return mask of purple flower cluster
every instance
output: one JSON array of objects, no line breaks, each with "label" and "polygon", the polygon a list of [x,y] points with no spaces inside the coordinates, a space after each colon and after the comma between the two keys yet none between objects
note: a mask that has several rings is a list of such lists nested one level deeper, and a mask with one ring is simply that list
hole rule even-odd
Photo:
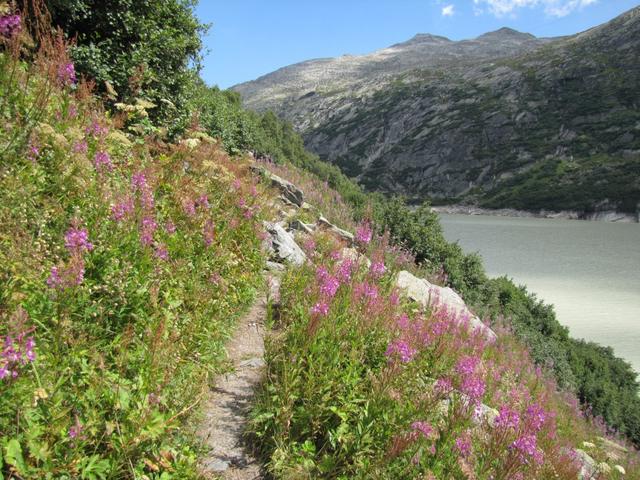
[{"label": "purple flower cluster", "polygon": [[546,420],[547,416],[545,410],[539,405],[534,403],[527,408],[526,414],[526,418],[527,422],[531,429],[537,432],[541,430]]},{"label": "purple flower cluster", "polygon": [[456,366],[456,371],[459,375],[466,376],[474,374],[474,373],[479,362],[479,358],[471,356],[466,356],[461,358],[458,362]]},{"label": "purple flower cluster", "polygon": [[155,249],[154,253],[156,257],[164,261],[168,261],[169,259],[169,255],[167,247],[163,244],[158,244]]},{"label": "purple flower cluster", "polygon": [[499,414],[495,420],[495,427],[505,429],[511,429],[516,430],[520,424],[520,417],[519,413],[507,405],[503,405],[500,407]]},{"label": "purple flower cluster", "polygon": [[86,140],[76,142],[73,146],[73,152],[75,153],[82,154],[86,154],[88,151],[88,145],[86,141]]},{"label": "purple flower cluster", "polygon": [[410,346],[406,341],[400,339],[396,339],[389,344],[384,356],[391,357],[395,357],[399,358],[402,363],[408,363],[415,355],[418,352]]},{"label": "purple flower cluster", "polygon": [[7,378],[15,378],[19,375],[18,368],[21,366],[34,361],[36,357],[35,350],[35,339],[31,336],[26,337],[26,333],[20,333],[15,338],[8,334],[4,339],[2,349],[0,352],[0,380]]},{"label": "purple flower cluster", "polygon": [[369,244],[372,240],[373,232],[370,222],[364,222],[356,229],[355,240],[359,243],[365,245]]},{"label": "purple flower cluster", "polygon": [[386,272],[386,268],[384,262],[380,261],[377,261],[372,263],[370,270],[371,275],[375,278],[379,278],[383,276]]},{"label": "purple flower cluster", "polygon": [[94,165],[97,171],[105,170],[109,171],[113,171],[113,165],[110,157],[108,153],[103,151],[98,151],[94,157]]},{"label": "purple flower cluster", "polygon": [[471,454],[472,448],[471,440],[470,435],[466,434],[456,438],[454,445],[455,450],[463,457],[467,457]]},{"label": "purple flower cluster", "polygon": [[341,283],[346,283],[351,281],[353,270],[355,264],[353,260],[347,258],[341,262],[337,270],[336,275]]},{"label": "purple flower cluster", "polygon": [[108,132],[108,128],[101,125],[97,120],[93,120],[91,124],[86,128],[85,132],[88,136],[92,136],[96,138],[105,136]]},{"label": "purple flower cluster", "polygon": [[134,193],[137,191],[144,191],[148,185],[146,175],[142,172],[137,172],[132,175],[131,182],[131,188]]},{"label": "purple flower cluster", "polygon": [[543,453],[537,447],[537,440],[535,435],[528,434],[520,437],[513,442],[510,447],[513,450],[517,451],[520,461],[524,464],[528,464],[532,458],[536,464],[543,464]]},{"label": "purple flower cluster", "polygon": [[325,267],[319,266],[316,272],[316,277],[320,285],[319,289],[321,294],[328,299],[330,299],[334,297],[340,285],[338,278],[332,275],[327,271]]},{"label": "purple flower cluster", "polygon": [[80,229],[74,226],[69,229],[65,235],[65,246],[72,257],[66,266],[62,267],[54,266],[51,270],[46,282],[49,287],[55,289],[64,289],[76,285],[80,285],[84,279],[85,267],[83,253],[93,250],[94,246],[88,239],[88,234],[86,229]]},{"label": "purple flower cluster", "polygon": [[77,80],[76,75],[75,68],[73,63],[70,62],[59,66],[58,70],[57,75],[59,82],[63,85],[72,85],[76,84]]},{"label": "purple flower cluster", "polygon": [[414,432],[419,433],[426,438],[430,437],[434,431],[433,427],[427,422],[421,421],[416,421],[411,424],[411,428]]},{"label": "purple flower cluster", "polygon": [[125,199],[116,204],[111,207],[111,216],[114,221],[119,222],[132,215],[134,211],[134,202],[132,197],[126,197]]},{"label": "purple flower cluster", "polygon": [[485,392],[486,387],[485,382],[481,379],[477,377],[473,376],[469,376],[464,379],[460,388],[461,392],[465,394],[470,398],[472,402],[480,402]]},{"label": "purple flower cluster", "polygon": [[207,219],[204,225],[203,229],[203,233],[205,244],[208,248],[212,245],[215,239],[215,224],[211,219]]},{"label": "purple flower cluster", "polygon": [[13,14],[0,17],[0,35],[6,38],[12,38],[16,34],[20,32],[22,27],[21,20],[21,16],[18,14]]},{"label": "purple flower cluster", "polygon": [[88,237],[88,233],[86,229],[80,229],[73,227],[66,232],[65,237],[65,246],[69,251],[71,253],[86,251],[90,251],[94,248],[93,244],[89,242]]},{"label": "purple flower cluster", "polygon": [[157,224],[154,218],[149,216],[145,216],[142,220],[141,230],[140,235],[140,239],[143,246],[150,246],[153,242],[153,236],[157,228]]},{"label": "purple flower cluster", "polygon": [[312,314],[318,316],[324,316],[328,315],[329,309],[329,305],[325,302],[318,302],[312,307],[311,312]]}]

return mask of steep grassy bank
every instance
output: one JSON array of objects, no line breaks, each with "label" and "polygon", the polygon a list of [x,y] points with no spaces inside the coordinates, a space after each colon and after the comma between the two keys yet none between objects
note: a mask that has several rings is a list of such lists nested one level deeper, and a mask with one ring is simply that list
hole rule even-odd
[{"label": "steep grassy bank", "polygon": [[77,82],[62,41],[41,52],[34,63],[25,63],[8,51],[0,53],[0,286],[0,477],[29,479],[196,478],[196,446],[183,423],[204,392],[212,376],[225,368],[223,346],[236,318],[250,302],[259,287],[263,258],[260,248],[261,195],[242,162],[230,158],[200,131],[182,145],[170,145],[150,137],[129,137],[116,127],[128,119],[112,119],[94,102],[85,85]]},{"label": "steep grassy bank", "polygon": [[[598,437],[606,434],[600,425],[584,415],[575,396],[559,391],[549,372],[534,365],[525,346],[510,331],[509,323],[495,321],[498,337],[494,342],[485,330],[471,331],[468,317],[449,309],[444,302],[426,309],[406,300],[397,280],[400,270],[409,269],[417,273],[413,256],[388,245],[388,237],[375,237],[367,220],[355,226],[356,249],[347,248],[347,243],[319,227],[315,233],[297,235],[299,243],[304,245],[308,261],[302,268],[289,270],[283,280],[272,320],[273,333],[266,344],[267,378],[253,413],[252,430],[273,477],[289,479],[310,478],[548,479],[603,478],[639,478],[637,453]],[[348,208],[334,191],[313,189],[306,184],[322,214],[333,204],[337,217]],[[302,210],[298,215],[306,222],[316,223],[318,214]],[[598,460],[585,465],[585,450]],[[441,276],[430,279],[439,284],[447,279]]]}]

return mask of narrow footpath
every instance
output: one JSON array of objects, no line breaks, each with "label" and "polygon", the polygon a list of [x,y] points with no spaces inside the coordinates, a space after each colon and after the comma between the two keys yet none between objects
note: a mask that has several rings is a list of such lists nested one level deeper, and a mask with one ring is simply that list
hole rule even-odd
[{"label": "narrow footpath", "polygon": [[264,327],[267,311],[267,300],[264,295],[257,298],[249,312],[239,322],[235,334],[227,345],[228,356],[233,365],[233,371],[220,377],[211,391],[209,398],[204,406],[204,418],[197,434],[211,450],[206,458],[202,460],[202,470],[212,478],[219,478],[233,480],[252,480],[264,478],[260,464],[252,455],[244,439],[249,414],[255,390],[262,380],[264,367]]}]

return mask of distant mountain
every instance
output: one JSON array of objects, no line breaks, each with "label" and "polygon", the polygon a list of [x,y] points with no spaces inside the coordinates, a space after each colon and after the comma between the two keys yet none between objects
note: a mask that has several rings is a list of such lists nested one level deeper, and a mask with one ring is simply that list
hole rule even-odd
[{"label": "distant mountain", "polygon": [[417,201],[430,197],[435,202],[461,200],[486,206],[531,209],[553,209],[637,211],[640,200],[640,6],[603,25],[570,37],[542,38],[505,28],[469,40],[457,41],[422,33],[405,42],[365,55],[312,60],[292,65],[236,87],[247,107],[261,111],[270,109],[291,122],[304,136],[306,145],[323,159],[335,163],[369,189],[402,193]]}]

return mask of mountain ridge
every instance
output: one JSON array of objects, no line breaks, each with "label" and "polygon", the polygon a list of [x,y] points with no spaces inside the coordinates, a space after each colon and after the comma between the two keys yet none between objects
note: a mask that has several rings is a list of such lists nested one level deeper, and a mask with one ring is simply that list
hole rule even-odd
[{"label": "mountain ridge", "polygon": [[262,111],[272,110],[304,135],[306,146],[325,160],[336,164],[368,189],[403,194],[416,201],[428,198],[436,202],[465,201],[492,208],[502,208],[594,211],[602,208],[636,212],[640,197],[640,115],[634,101],[640,94],[640,71],[638,65],[640,46],[640,6],[610,21],[569,37],[543,38],[505,28],[484,34],[472,40],[452,41],[422,33],[405,42],[362,56],[311,61],[289,66],[250,82],[232,87],[242,95],[245,107]]}]

